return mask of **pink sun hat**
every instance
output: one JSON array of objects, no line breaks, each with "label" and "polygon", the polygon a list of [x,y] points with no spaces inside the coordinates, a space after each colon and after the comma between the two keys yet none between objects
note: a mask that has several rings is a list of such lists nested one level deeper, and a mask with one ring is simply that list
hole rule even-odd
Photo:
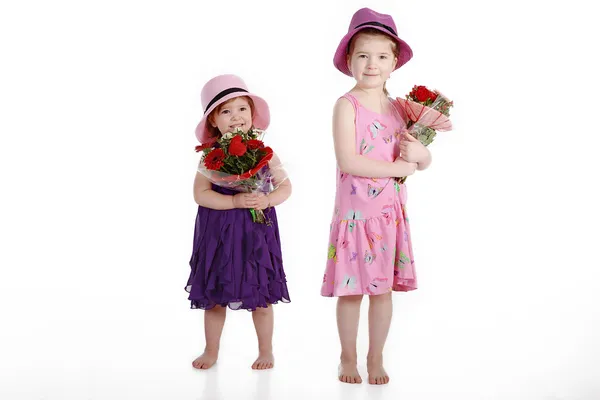
[{"label": "pink sun hat", "polygon": [[360,31],[367,28],[373,28],[387,35],[397,43],[399,52],[397,63],[394,69],[398,69],[412,58],[412,50],[403,40],[398,37],[395,23],[390,15],[378,13],[368,8],[362,8],[355,13],[352,18],[348,29],[348,33],[343,37],[334,55],[334,64],[337,69],[348,76],[352,76],[347,64],[347,54],[350,42],[353,36]]},{"label": "pink sun hat", "polygon": [[269,108],[265,100],[258,96],[249,92],[247,86],[241,78],[234,75],[228,74],[214,77],[205,84],[201,92],[201,100],[204,114],[196,129],[195,134],[200,143],[204,143],[209,140],[210,136],[208,129],[208,117],[213,110],[221,104],[237,97],[246,96],[250,97],[254,101],[253,114],[253,126],[264,131],[268,128],[270,120],[270,115]]}]

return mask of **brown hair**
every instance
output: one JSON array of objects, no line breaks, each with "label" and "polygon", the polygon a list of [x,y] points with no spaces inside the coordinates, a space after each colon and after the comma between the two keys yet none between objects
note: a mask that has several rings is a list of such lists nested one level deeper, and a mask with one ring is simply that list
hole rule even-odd
[{"label": "brown hair", "polygon": [[[349,42],[346,54],[347,56],[351,56],[354,50],[354,46],[356,38],[360,35],[364,35],[379,36],[387,38],[391,42],[393,55],[398,59],[399,57],[399,47],[396,41],[392,40],[390,36],[376,29],[372,28],[365,28],[353,36]],[[386,96],[390,95],[386,88],[385,82],[384,84],[383,89]]]},{"label": "brown hair", "polygon": [[215,117],[222,109],[225,106],[236,99],[241,98],[246,99],[250,107],[252,116],[254,119],[254,112],[255,108],[253,100],[248,96],[238,96],[220,104],[211,112],[207,118],[207,122],[206,127],[209,133],[209,137],[212,138],[221,136],[221,132],[219,131],[218,127],[212,126],[215,121]]}]

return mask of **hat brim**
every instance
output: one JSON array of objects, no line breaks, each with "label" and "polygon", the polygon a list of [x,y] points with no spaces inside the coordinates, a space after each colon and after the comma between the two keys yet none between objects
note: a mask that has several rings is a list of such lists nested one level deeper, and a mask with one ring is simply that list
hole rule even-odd
[{"label": "hat brim", "polygon": [[254,105],[253,110],[253,126],[258,129],[265,130],[268,128],[270,121],[270,113],[268,105],[265,100],[258,96],[251,93],[243,92],[236,92],[225,96],[221,99],[213,104],[204,114],[202,119],[197,126],[195,134],[200,143],[204,143],[210,139],[210,133],[208,130],[208,116],[220,105],[234,98],[246,96],[252,98]]},{"label": "hat brim", "polygon": [[353,76],[347,65],[347,49],[352,37],[362,30],[369,28],[377,30],[388,36],[397,43],[399,56],[394,70],[399,68],[411,59],[413,55],[412,50],[409,45],[397,36],[393,35],[384,28],[372,25],[365,25],[348,32],[342,39],[339,44],[334,56],[334,64],[337,69],[348,76]]}]

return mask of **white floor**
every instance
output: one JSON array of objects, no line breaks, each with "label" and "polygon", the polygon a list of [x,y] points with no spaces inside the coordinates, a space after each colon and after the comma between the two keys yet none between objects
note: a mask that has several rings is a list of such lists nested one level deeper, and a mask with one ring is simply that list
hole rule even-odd
[{"label": "white floor", "polygon": [[[202,349],[201,311],[187,309],[184,299],[166,298],[163,304],[126,297],[91,298],[86,305],[66,296],[44,303],[42,299],[21,299],[32,310],[29,317],[4,314],[0,364],[0,398],[13,400],[36,399],[76,400],[83,399],[257,399],[365,399],[428,399],[595,400],[600,398],[598,335],[587,334],[586,328],[591,329],[591,319],[557,305],[553,311],[533,302],[518,305],[510,300],[510,291],[506,292],[507,299],[481,307],[486,298],[450,297],[444,299],[432,289],[425,288],[413,293],[395,295],[395,314],[386,351],[386,366],[392,380],[388,386],[348,385],[335,380],[338,349],[334,318],[334,299],[296,295],[293,303],[276,306],[276,368],[270,371],[252,371],[250,366],[256,355],[254,334],[250,314],[246,312],[229,312],[219,361],[212,370],[196,371],[189,365]],[[361,372],[365,378],[366,321],[362,321],[360,336]],[[318,313],[303,303],[321,307]]]}]

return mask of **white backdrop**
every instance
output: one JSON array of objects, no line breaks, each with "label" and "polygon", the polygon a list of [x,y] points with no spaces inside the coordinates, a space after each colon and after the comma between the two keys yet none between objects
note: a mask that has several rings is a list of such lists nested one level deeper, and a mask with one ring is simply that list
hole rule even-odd
[{"label": "white backdrop", "polygon": [[[598,80],[593,37],[599,37],[593,13],[580,1],[308,1],[56,1],[3,2],[0,8],[0,171],[2,191],[0,213],[0,399],[320,399],[463,399],[591,400],[600,398],[600,316],[597,189],[599,130],[595,123]],[[335,380],[339,348],[335,323],[335,300],[319,297],[335,186],[335,160],[330,128],[332,105],[354,82],[333,68],[332,55],[354,11],[364,6],[394,15],[400,35],[413,47],[414,59],[393,74],[388,86],[394,96],[403,96],[415,83],[437,88],[454,100],[452,132],[440,134],[432,146],[433,166],[409,178],[409,207],[420,290],[394,295],[394,316],[385,355],[391,383],[385,387],[343,385]],[[291,304],[276,306],[275,370],[254,372],[249,368],[256,355],[256,341],[249,312],[229,312],[218,365],[210,371],[194,371],[190,364],[203,347],[202,311],[190,310],[185,292],[195,213],[191,189],[197,161],[193,131],[201,115],[200,88],[209,78],[221,73],[236,73],[271,105],[272,121],[267,140],[287,165],[294,187],[292,198],[278,209]],[[366,378],[366,300],[359,338],[360,370]]]}]

